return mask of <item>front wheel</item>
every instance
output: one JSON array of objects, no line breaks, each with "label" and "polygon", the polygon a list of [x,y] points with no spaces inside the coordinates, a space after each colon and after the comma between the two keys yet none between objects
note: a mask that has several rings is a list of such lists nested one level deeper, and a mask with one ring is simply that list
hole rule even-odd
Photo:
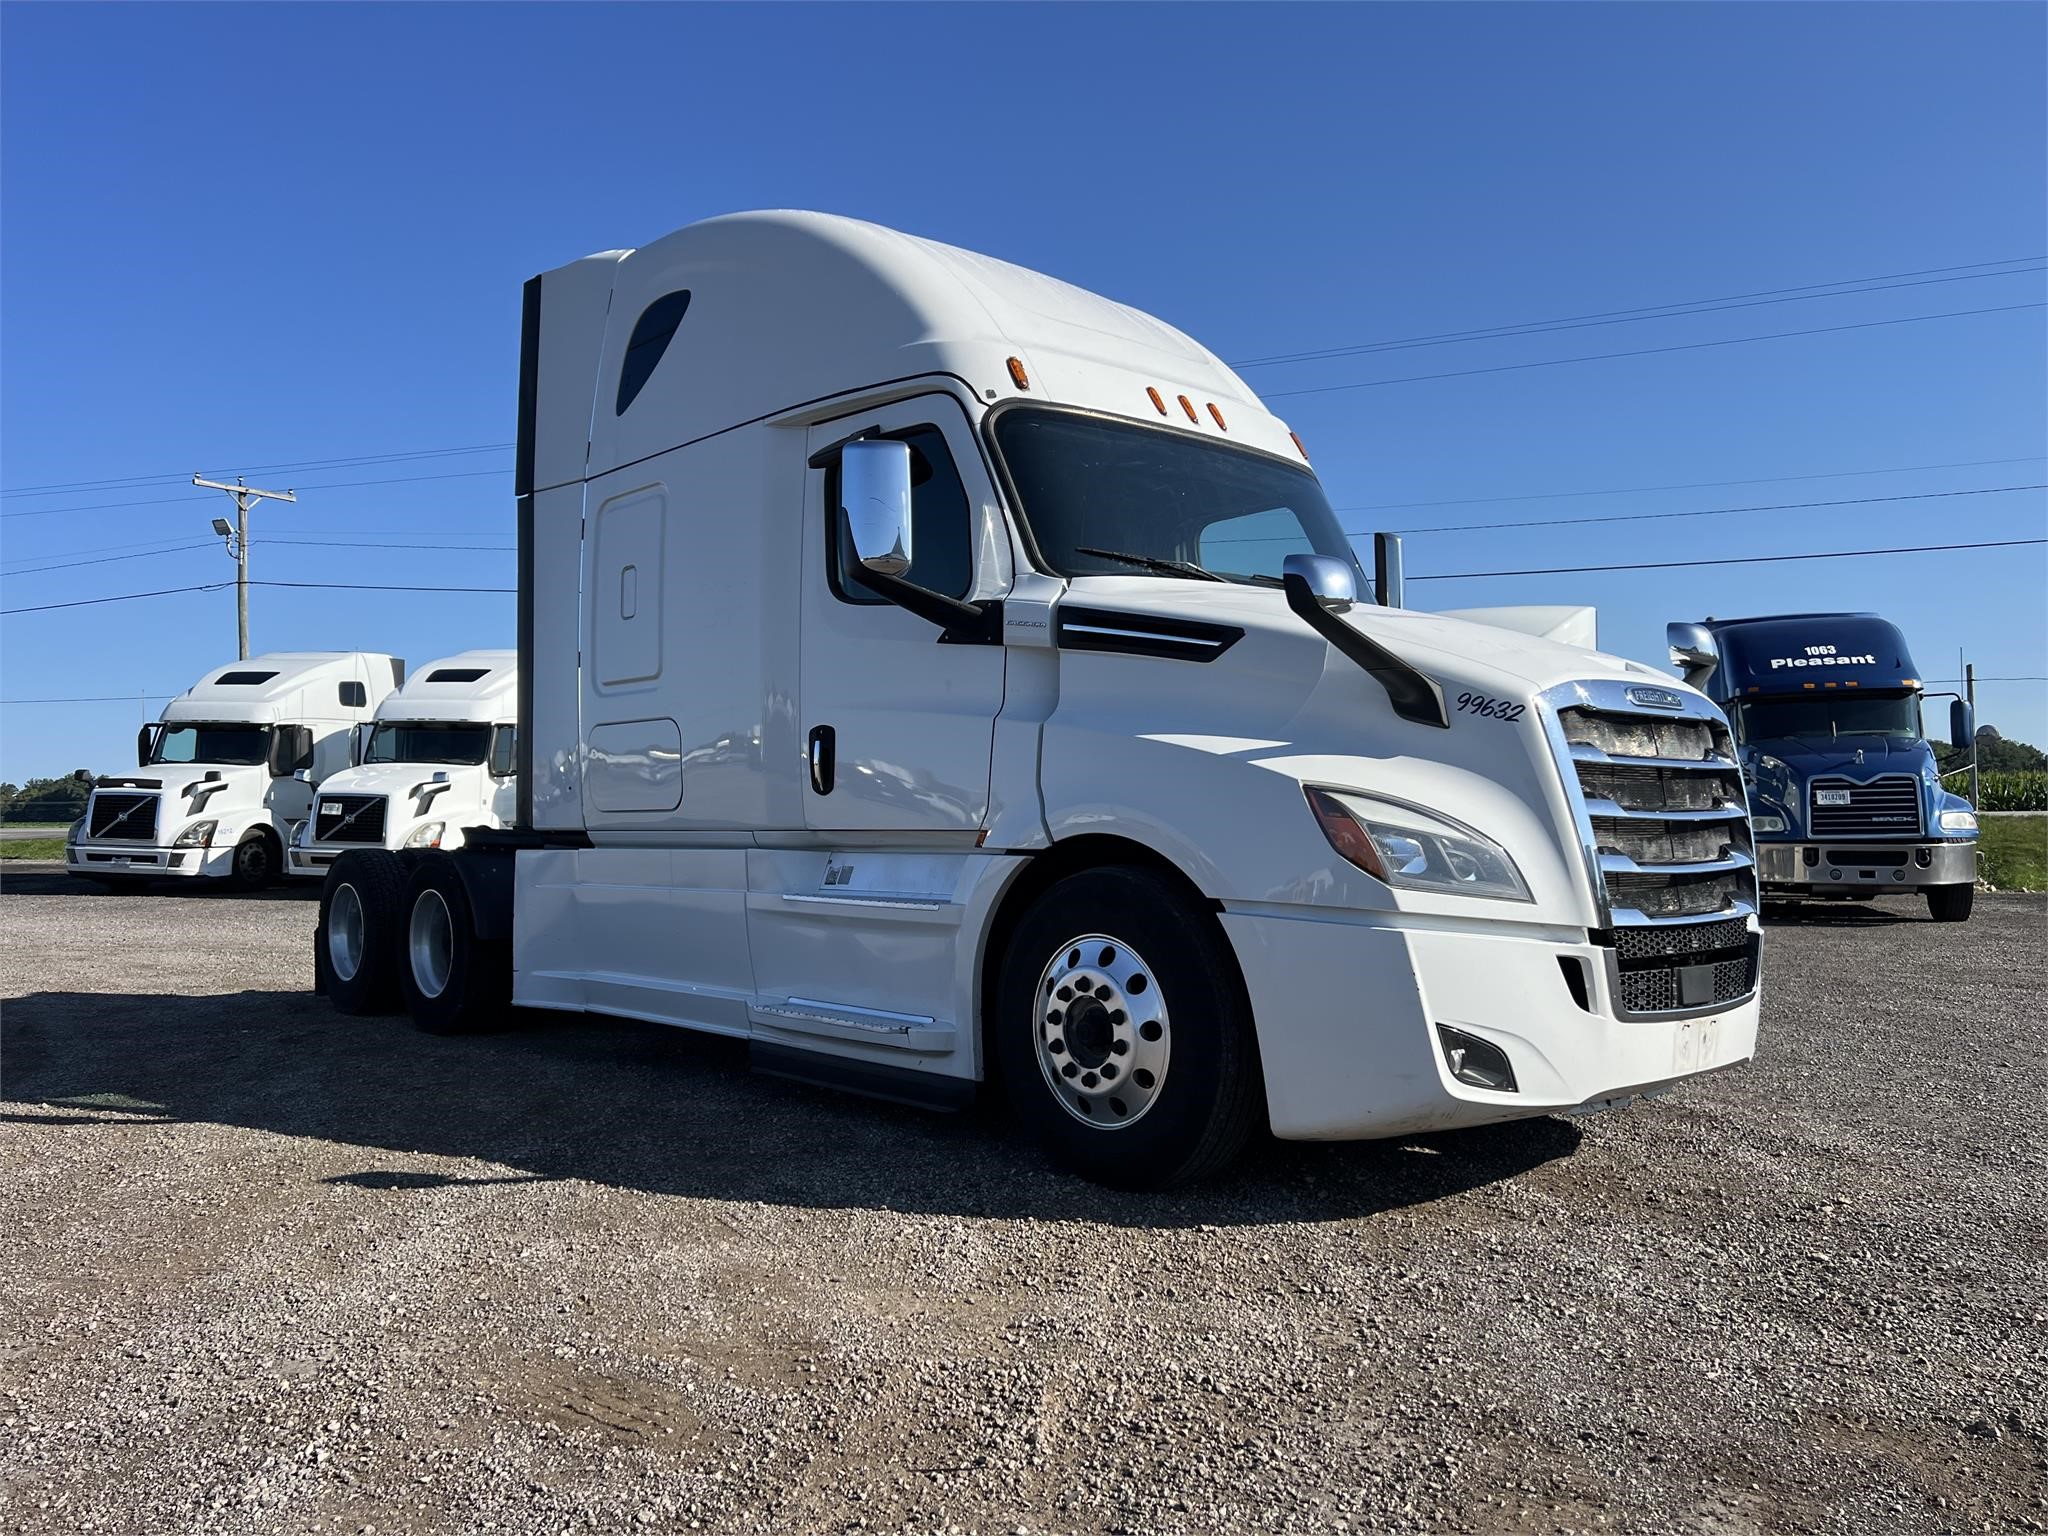
[{"label": "front wheel", "polygon": [[1145,869],[1118,867],[1082,872],[1056,882],[1034,901],[1013,931],[1000,974],[996,1045],[1010,1103],[1057,1163],[1098,1182],[1130,1189],[1159,1189],[1214,1173],[1234,1159],[1258,1124],[1262,1097],[1250,1011],[1234,960],[1214,915]]},{"label": "front wheel", "polygon": [[506,945],[481,938],[465,884],[447,853],[436,853],[420,861],[411,882],[398,972],[401,990],[416,1027],[433,1034],[466,1034],[502,1027],[508,1020],[512,961]]},{"label": "front wheel", "polygon": [[239,890],[255,890],[269,887],[278,877],[281,861],[276,838],[266,829],[257,829],[246,834],[235,847],[230,876],[231,883]]},{"label": "front wheel", "polygon": [[1974,904],[1974,885],[1967,884],[1928,886],[1926,892],[1931,918],[1938,923],[1958,923],[1968,920]]}]

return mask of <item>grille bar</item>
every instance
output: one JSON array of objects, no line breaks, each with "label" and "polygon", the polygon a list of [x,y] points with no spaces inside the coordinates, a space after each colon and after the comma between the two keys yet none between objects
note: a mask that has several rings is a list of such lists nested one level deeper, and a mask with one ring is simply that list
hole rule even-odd
[{"label": "grille bar", "polygon": [[383,796],[335,794],[318,796],[314,821],[316,842],[382,845],[385,831],[387,799]]}]

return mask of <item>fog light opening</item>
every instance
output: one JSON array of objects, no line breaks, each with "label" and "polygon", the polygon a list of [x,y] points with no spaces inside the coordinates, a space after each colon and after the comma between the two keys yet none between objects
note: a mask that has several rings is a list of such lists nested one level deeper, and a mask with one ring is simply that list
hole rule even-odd
[{"label": "fog light opening", "polygon": [[1497,1092],[1514,1093],[1519,1091],[1510,1061],[1501,1049],[1489,1042],[1451,1027],[1438,1025],[1437,1029],[1447,1068],[1456,1080],[1467,1085]]}]

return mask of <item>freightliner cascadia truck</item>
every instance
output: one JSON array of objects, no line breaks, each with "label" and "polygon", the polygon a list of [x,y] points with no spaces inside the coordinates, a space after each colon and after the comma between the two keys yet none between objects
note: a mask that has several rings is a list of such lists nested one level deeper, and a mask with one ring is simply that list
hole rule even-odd
[{"label": "freightliner cascadia truck", "polygon": [[[1763,892],[1777,897],[1870,899],[1889,893],[1923,892],[1935,921],[1964,922],[1972,911],[1979,823],[1970,802],[1945,790],[1922,718],[1925,695],[1920,674],[1897,627],[1869,613],[1815,613],[1668,625],[1672,661],[1687,680],[1718,701],[1732,721],[1748,784]],[[1965,701],[1951,696],[1949,735],[1957,749],[1972,750],[1973,727]]]},{"label": "freightliner cascadia truck", "polygon": [[514,814],[516,651],[478,649],[443,658],[419,668],[378,706],[374,723],[358,731],[354,765],[321,782],[310,816],[298,827],[287,851],[287,874],[321,879],[340,854],[352,847],[427,849],[460,847],[465,828],[499,828],[510,824]]},{"label": "freightliner cascadia truck", "polygon": [[107,884],[156,878],[219,879],[250,889],[270,884],[281,873],[294,825],[308,816],[317,784],[349,765],[352,733],[403,679],[404,663],[391,655],[356,652],[271,653],[221,666],[165,706],[160,721],[144,726],[138,736],[138,774],[97,778],[85,812],[67,836],[66,864],[72,873]]},{"label": "freightliner cascadia truck", "polygon": [[631,1017],[744,1038],[757,1068],[926,1104],[959,1105],[991,1078],[1059,1163],[1115,1185],[1163,1186],[1219,1168],[1260,1128],[1286,1139],[1372,1138],[1618,1102],[1751,1057],[1758,1027],[1759,935],[1748,815],[1727,722],[1711,700],[1654,668],[1493,625],[1378,605],[1299,442],[1213,353],[1151,316],[1022,268],[857,221],[801,212],[725,216],[547,272],[526,285],[518,435],[519,810],[511,829],[472,833],[459,851],[344,854],[323,887],[317,982],[348,1010],[402,1003],[429,1032],[491,1027],[509,1004]]}]

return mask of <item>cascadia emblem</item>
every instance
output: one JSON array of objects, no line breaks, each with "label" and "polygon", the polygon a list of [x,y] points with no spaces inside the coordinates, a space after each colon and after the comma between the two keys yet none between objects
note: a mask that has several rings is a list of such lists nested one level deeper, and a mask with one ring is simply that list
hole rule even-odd
[{"label": "cascadia emblem", "polygon": [[1633,686],[1627,689],[1627,697],[1631,703],[1643,708],[1666,710],[1679,710],[1684,708],[1683,697],[1667,689],[1644,686]]}]

